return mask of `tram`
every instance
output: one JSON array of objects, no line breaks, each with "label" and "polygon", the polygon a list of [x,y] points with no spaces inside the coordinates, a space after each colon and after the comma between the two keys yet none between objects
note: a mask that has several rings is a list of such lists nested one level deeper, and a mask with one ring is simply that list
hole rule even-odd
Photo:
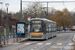
[{"label": "tram", "polygon": [[56,26],[56,22],[55,22],[51,20],[49,20],[45,18],[32,18],[30,22],[31,23],[30,26],[30,34],[29,39],[50,39],[48,38],[56,36],[57,33],[55,32],[57,31]]}]

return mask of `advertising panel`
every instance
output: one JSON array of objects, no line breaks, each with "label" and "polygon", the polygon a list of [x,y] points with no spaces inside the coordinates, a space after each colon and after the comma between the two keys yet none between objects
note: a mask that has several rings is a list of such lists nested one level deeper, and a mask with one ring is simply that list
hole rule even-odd
[{"label": "advertising panel", "polygon": [[16,32],[17,30],[17,34],[25,34],[25,23],[21,22],[23,23],[19,22],[21,23],[18,22],[16,26],[17,27]]}]

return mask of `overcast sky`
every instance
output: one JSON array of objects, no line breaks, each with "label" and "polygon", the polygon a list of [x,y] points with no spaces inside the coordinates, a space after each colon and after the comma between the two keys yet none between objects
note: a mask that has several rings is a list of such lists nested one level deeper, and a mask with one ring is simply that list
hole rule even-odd
[{"label": "overcast sky", "polygon": [[[3,7],[1,4],[0,6],[0,10],[1,8],[6,11],[5,3],[9,3],[10,4],[9,7],[9,12],[18,12],[20,9],[20,0],[0,0],[0,2],[3,2]],[[65,6],[63,6],[63,3],[49,3],[49,7],[53,7],[58,10],[61,10],[66,7],[69,11],[73,11],[73,10],[75,7],[75,2],[71,2],[73,3],[65,3]],[[75,0],[22,0],[25,1],[75,1]],[[23,2],[23,7],[25,7],[26,3]],[[45,5],[46,7],[46,4]]]}]

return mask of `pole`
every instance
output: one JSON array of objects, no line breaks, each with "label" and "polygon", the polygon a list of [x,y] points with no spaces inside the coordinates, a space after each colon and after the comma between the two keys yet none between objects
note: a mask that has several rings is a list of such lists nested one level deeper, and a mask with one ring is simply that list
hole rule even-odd
[{"label": "pole", "polygon": [[[1,21],[2,27],[2,33],[3,31],[3,12],[1,7],[1,13],[2,23]],[[3,5],[3,3],[1,2],[2,7]]]},{"label": "pole", "polygon": [[21,32],[20,34],[20,41],[21,39]]},{"label": "pole", "polygon": [[4,28],[4,45],[6,45],[6,28]]},{"label": "pole", "polygon": [[52,11],[52,21],[53,19],[53,9]]},{"label": "pole", "polygon": [[16,39],[18,42],[18,33],[17,35],[17,39]]},{"label": "pole", "polygon": [[59,14],[59,33],[60,31],[60,12]]},{"label": "pole", "polygon": [[13,30],[13,44],[15,42],[15,38],[14,27]]},{"label": "pole", "polygon": [[1,34],[0,36],[0,46],[1,44]]},{"label": "pole", "polygon": [[68,29],[68,15],[67,17],[67,31]]},{"label": "pole", "polygon": [[20,0],[20,22],[22,22],[22,0]]},{"label": "pole", "polygon": [[[7,21],[6,32],[6,38],[8,39],[9,37],[8,28],[8,6],[7,8]],[[8,40],[7,39],[7,42],[8,44]]]},{"label": "pole", "polygon": [[[1,34],[0,36],[0,46],[1,44]],[[1,18],[2,16],[2,8],[1,10]],[[4,2],[0,2],[1,6],[3,3]],[[2,26],[2,30],[3,32],[3,28]]]},{"label": "pole", "polygon": [[47,12],[46,17],[48,20],[48,1],[47,4]]}]

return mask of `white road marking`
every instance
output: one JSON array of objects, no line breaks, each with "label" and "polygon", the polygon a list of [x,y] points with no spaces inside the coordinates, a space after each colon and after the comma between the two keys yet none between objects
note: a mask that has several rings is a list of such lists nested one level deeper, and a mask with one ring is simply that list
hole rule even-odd
[{"label": "white road marking", "polygon": [[69,45],[74,45],[74,43],[69,43]]},{"label": "white road marking", "polygon": [[51,46],[51,48],[62,48],[62,46]]},{"label": "white road marking", "polygon": [[35,49],[30,49],[33,50]]},{"label": "white road marking", "polygon": [[57,43],[57,45],[62,45],[62,43]]},{"label": "white road marking", "polygon": [[38,43],[35,45],[42,45],[44,43]]},{"label": "white road marking", "polygon": [[36,48],[38,47],[33,47]]},{"label": "white road marking", "polygon": [[74,46],[66,46],[65,49],[74,49]]},{"label": "white road marking", "polygon": [[26,43],[23,45],[28,45],[32,43]]},{"label": "white road marking", "polygon": [[[74,46],[66,46],[65,49],[74,49]],[[51,46],[51,48],[62,48],[62,46]]]},{"label": "white road marking", "polygon": [[47,43],[44,45],[50,45],[52,43]]},{"label": "white road marking", "polygon": [[27,42],[29,43],[25,43],[24,45],[28,45],[32,43],[36,43],[34,42]]}]

